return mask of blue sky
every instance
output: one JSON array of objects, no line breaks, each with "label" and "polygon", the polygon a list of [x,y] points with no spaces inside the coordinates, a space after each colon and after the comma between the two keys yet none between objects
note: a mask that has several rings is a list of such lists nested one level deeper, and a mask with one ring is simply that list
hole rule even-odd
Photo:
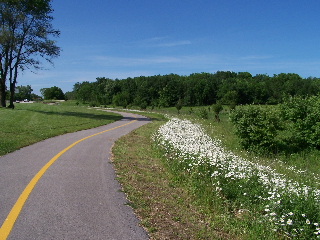
[{"label": "blue sky", "polygon": [[200,72],[232,71],[236,72],[247,71],[253,74],[263,74],[296,73],[303,77],[320,77],[320,0],[302,1],[298,0],[114,0],[52,0],[54,22],[54,28],[61,30],[61,35],[56,44],[62,48],[61,56],[54,60],[54,66],[43,65],[48,69],[34,73],[27,71],[20,75],[18,85],[31,85],[35,93],[40,94],[39,90],[46,87],[59,86],[64,92],[71,91],[75,82],[95,81],[96,77],[103,77],[123,79],[128,77],[145,76],[174,73],[184,75]]}]

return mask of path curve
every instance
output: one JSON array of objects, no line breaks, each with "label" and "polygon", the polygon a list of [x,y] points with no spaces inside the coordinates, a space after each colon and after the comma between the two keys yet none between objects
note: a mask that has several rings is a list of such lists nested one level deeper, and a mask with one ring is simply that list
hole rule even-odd
[{"label": "path curve", "polygon": [[[151,121],[147,117],[135,114],[118,112],[124,116],[122,120],[96,128],[63,135],[51,138],[0,157],[0,224],[4,223],[17,200],[34,176],[52,159],[57,158],[35,185],[18,216],[8,237],[4,236],[7,231],[3,224],[0,230],[0,240],[9,239],[15,240],[26,239],[97,239],[120,240],[149,239],[144,229],[139,225],[139,221],[134,214],[132,209],[126,205],[127,201],[125,194],[121,192],[121,185],[115,180],[116,176],[113,166],[110,161],[111,155],[111,149],[115,141],[120,137]],[[59,156],[56,155],[80,139],[82,140]]]}]

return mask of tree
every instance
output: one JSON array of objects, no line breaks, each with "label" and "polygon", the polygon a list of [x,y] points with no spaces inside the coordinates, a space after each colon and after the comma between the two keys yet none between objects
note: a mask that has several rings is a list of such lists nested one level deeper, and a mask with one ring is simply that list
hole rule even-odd
[{"label": "tree", "polygon": [[220,122],[220,117],[219,115],[220,113],[223,109],[223,107],[221,103],[219,102],[217,102],[217,103],[213,105],[213,110],[215,114],[215,118],[217,122]]},{"label": "tree", "polygon": [[51,7],[50,0],[2,0],[0,3],[0,70],[1,74],[0,83],[0,103],[2,107],[6,107],[5,94],[7,87],[7,81],[9,81],[10,99],[10,103],[9,107],[13,107],[13,103],[18,74],[18,71],[23,71],[30,68],[39,69],[42,67],[39,58],[43,58],[50,63],[52,63],[52,59],[60,54],[60,48],[56,46],[56,42],[48,38],[52,36],[57,38],[60,33],[58,30],[53,29],[51,22],[53,18],[50,14],[54,11]]},{"label": "tree", "polygon": [[21,100],[19,101],[26,99],[33,100],[31,99],[32,97],[32,92],[33,90],[30,85],[26,85],[28,86],[18,86],[16,91],[15,98],[17,100]]},{"label": "tree", "polygon": [[94,93],[94,84],[87,81],[80,83],[76,83],[74,86],[74,91],[76,96],[77,97],[75,98],[83,103],[93,102],[96,100],[94,99],[93,99],[95,94]]},{"label": "tree", "polygon": [[65,98],[65,96],[61,88],[54,86],[55,87],[48,88],[44,88],[40,89],[40,91],[43,96],[45,100],[64,100]]}]

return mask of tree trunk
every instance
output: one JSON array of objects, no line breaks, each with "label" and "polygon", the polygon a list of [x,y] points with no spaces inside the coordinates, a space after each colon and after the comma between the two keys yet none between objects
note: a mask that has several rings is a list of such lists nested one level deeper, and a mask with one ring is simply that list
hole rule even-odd
[{"label": "tree trunk", "polygon": [[15,89],[15,85],[14,83],[10,83],[10,103],[8,107],[9,108],[15,109],[14,108],[14,103]]},{"label": "tree trunk", "polygon": [[3,81],[1,78],[0,83],[0,101],[1,107],[6,107],[6,88],[4,83],[3,85]]},{"label": "tree trunk", "polygon": [[[10,108],[14,109],[14,105],[15,91],[16,84],[17,80],[18,72],[18,64],[15,64],[14,69],[11,69],[10,74],[10,105],[7,107]],[[19,60],[18,58],[17,63]],[[13,77],[12,75],[13,73]]]}]

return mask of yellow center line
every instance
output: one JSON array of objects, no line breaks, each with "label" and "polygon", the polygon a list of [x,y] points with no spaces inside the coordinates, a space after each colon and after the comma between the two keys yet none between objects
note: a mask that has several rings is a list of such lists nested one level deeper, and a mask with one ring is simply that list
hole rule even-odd
[{"label": "yellow center line", "polygon": [[16,221],[19,216],[22,209],[30,194],[40,179],[53,163],[66,152],[79,143],[85,140],[103,133],[123,127],[137,121],[138,120],[134,120],[130,122],[117,127],[112,128],[83,138],[75,142],[66,148],[64,149],[56,155],[36,174],[26,187],[14,205],[0,229],[0,240],[6,240],[12,230],[13,227]]}]

